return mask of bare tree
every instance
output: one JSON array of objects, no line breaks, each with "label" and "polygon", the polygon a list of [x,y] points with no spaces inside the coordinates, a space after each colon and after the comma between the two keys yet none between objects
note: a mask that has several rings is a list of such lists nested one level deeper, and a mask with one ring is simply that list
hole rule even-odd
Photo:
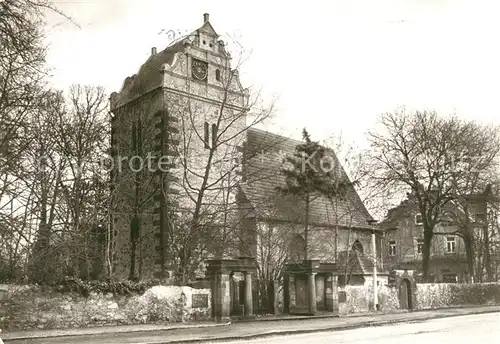
[{"label": "bare tree", "polygon": [[27,134],[25,139],[30,142],[29,149],[25,152],[24,173],[22,179],[28,193],[34,200],[33,207],[25,210],[31,213],[34,217],[33,225],[37,228],[30,256],[30,278],[39,283],[47,282],[51,278],[57,275],[53,269],[60,267],[56,264],[46,264],[46,262],[55,262],[58,252],[50,246],[58,219],[58,206],[61,200],[61,180],[65,162],[57,150],[54,127],[58,114],[65,111],[64,98],[61,92],[51,92],[46,95],[43,105],[30,117]]},{"label": "bare tree", "polygon": [[474,160],[475,151],[471,149],[470,137],[482,138],[483,134],[474,123],[460,120],[454,116],[447,118],[438,116],[435,112],[422,112],[408,113],[403,110],[398,112],[385,114],[380,117],[380,131],[373,130],[369,134],[372,150],[367,166],[372,181],[382,189],[397,192],[409,188],[414,196],[423,219],[424,236],[423,257],[423,277],[426,281],[429,277],[430,252],[432,239],[435,233],[434,228],[443,218],[443,209],[451,201],[457,199],[457,190],[461,190],[469,177],[471,170],[459,171],[455,168],[456,161],[465,162]]},{"label": "bare tree", "polygon": [[[44,64],[46,51],[42,42],[40,12],[40,8],[27,1],[17,1],[9,0],[0,3],[0,69],[0,201],[4,200],[6,196],[12,198],[15,193],[16,185],[21,168],[22,154],[29,143],[22,139],[26,128],[26,119],[39,104],[43,94],[42,89],[45,73]],[[0,205],[0,209],[10,204],[7,202]]]},{"label": "bare tree", "polygon": [[72,263],[70,267],[73,275],[89,279],[97,277],[96,273],[91,271],[92,261],[104,255],[96,241],[98,237],[103,237],[103,224],[105,213],[102,207],[103,198],[107,193],[108,176],[101,169],[101,158],[108,149],[106,138],[108,134],[107,97],[102,87],[74,85],[69,88],[68,105],[64,111],[56,113],[53,125],[56,150],[63,161],[64,168],[61,172],[60,184],[62,209],[67,214],[66,218],[61,214],[61,222],[67,230],[65,242],[69,251],[68,257]]},{"label": "bare tree", "polygon": [[[46,68],[45,63],[46,48],[43,42],[43,34],[44,16],[48,10],[65,16],[48,1],[40,0],[36,1],[28,0],[5,0],[0,3],[0,160],[0,222],[17,223],[8,227],[17,236],[15,247],[24,246],[31,242],[32,226],[30,213],[23,212],[34,207],[48,209],[49,205],[39,202],[25,182],[29,177],[29,165],[33,146],[39,146],[40,139],[31,135],[32,117],[38,117],[38,112],[46,110],[48,102],[54,99],[52,92],[45,87]],[[40,189],[43,193],[47,193],[47,189]],[[47,173],[39,171],[40,176]]]},{"label": "bare tree", "polygon": [[201,96],[213,99],[212,104],[205,104],[191,98],[171,96],[168,103],[169,112],[179,114],[179,143],[177,147],[178,163],[180,169],[179,187],[185,196],[178,200],[185,214],[184,218],[188,223],[178,224],[186,230],[181,242],[172,245],[177,249],[174,253],[178,273],[179,281],[185,282],[191,277],[193,268],[198,266],[199,262],[210,255],[222,256],[228,252],[220,249],[231,245],[226,244],[234,242],[234,230],[237,226],[238,206],[236,199],[237,186],[241,178],[239,173],[241,158],[240,150],[246,138],[246,131],[268,119],[273,114],[273,105],[262,108],[256,107],[261,100],[258,92],[252,95],[240,87],[239,74],[242,60],[232,69],[229,59],[220,57],[216,63],[220,66],[218,73],[219,88],[215,91],[199,91]]},{"label": "bare tree", "polygon": [[15,198],[16,210],[16,217],[25,219],[23,225],[18,222],[16,234],[22,237],[21,243],[28,248],[29,264],[29,276],[34,281],[43,283],[69,275],[85,278],[94,278],[98,276],[99,266],[103,265],[107,200],[109,196],[107,175],[100,164],[100,160],[107,148],[107,101],[103,89],[98,87],[76,85],[71,87],[67,99],[62,92],[52,91],[46,93],[44,98],[25,121],[23,135],[17,140],[26,147],[22,154],[23,162],[16,171],[17,182]]},{"label": "bare tree", "polygon": [[44,14],[49,10],[63,16],[65,15],[56,9],[49,1],[41,0],[5,0],[0,3],[0,143],[0,200],[11,191],[17,180],[16,175],[19,170],[23,151],[30,145],[28,141],[22,139],[26,128],[27,117],[42,104],[47,92],[45,85],[47,70],[45,65],[46,47],[43,41]]}]

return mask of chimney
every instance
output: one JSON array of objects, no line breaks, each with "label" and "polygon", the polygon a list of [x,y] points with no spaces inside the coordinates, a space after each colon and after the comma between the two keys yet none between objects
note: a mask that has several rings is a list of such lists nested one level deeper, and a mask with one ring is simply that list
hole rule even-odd
[{"label": "chimney", "polygon": [[209,20],[209,15],[210,14],[206,13],[203,15],[204,19],[204,23],[207,23]]},{"label": "chimney", "polygon": [[153,55],[157,54],[157,48],[156,47],[152,47],[151,50],[151,55]]}]

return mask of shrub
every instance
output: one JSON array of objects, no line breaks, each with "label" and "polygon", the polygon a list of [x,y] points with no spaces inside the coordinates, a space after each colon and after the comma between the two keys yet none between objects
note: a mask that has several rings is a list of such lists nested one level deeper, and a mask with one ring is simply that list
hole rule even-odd
[{"label": "shrub", "polygon": [[138,282],[130,281],[126,280],[122,281],[118,280],[107,280],[101,281],[97,280],[91,281],[85,281],[75,278],[66,278],[51,286],[56,290],[63,293],[70,292],[75,292],[80,294],[85,297],[88,297],[92,293],[102,293],[104,294],[111,293],[115,295],[129,295],[142,294],[149,288],[160,283],[158,281]]}]

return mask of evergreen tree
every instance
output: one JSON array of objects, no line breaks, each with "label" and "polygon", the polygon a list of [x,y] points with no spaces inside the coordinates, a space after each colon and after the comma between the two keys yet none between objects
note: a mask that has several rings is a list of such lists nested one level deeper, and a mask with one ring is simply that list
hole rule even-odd
[{"label": "evergreen tree", "polygon": [[285,159],[286,165],[282,169],[281,173],[286,177],[286,182],[285,186],[275,188],[285,196],[289,195],[304,200],[305,205],[304,222],[304,239],[305,243],[304,252],[304,259],[308,260],[308,243],[310,216],[310,204],[316,199],[320,197],[324,197],[328,199],[341,198],[345,198],[348,187],[354,184],[347,180],[340,175],[342,170],[334,156],[333,151],[312,140],[305,127],[303,130],[303,143],[296,146],[294,155]]}]

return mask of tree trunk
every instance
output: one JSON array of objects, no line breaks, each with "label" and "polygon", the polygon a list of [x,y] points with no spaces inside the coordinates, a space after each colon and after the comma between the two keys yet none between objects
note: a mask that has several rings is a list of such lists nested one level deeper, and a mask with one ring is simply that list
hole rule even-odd
[{"label": "tree trunk", "polygon": [[131,253],[130,258],[131,258],[129,278],[131,280],[135,280],[137,279],[136,270],[136,257],[137,245],[137,241],[140,231],[140,226],[138,217],[136,215],[132,218],[130,226],[131,238]]},{"label": "tree trunk", "polygon": [[347,240],[347,246],[345,263],[344,278],[344,286],[347,286],[349,283],[350,277],[349,270],[350,254],[351,246],[350,242],[351,238],[351,227],[350,225],[348,229]]},{"label": "tree trunk", "polygon": [[430,267],[430,256],[432,237],[433,237],[432,228],[428,228],[424,223],[424,242],[422,256],[422,260],[423,280],[426,282],[431,282],[430,279],[429,269]]},{"label": "tree trunk", "polygon": [[32,258],[33,264],[31,274],[32,280],[37,283],[43,283],[47,281],[47,268],[52,262],[48,261],[49,246],[50,242],[51,230],[49,223],[49,203],[49,186],[48,182],[46,161],[43,152],[40,161],[41,180],[40,214],[38,229],[38,234],[33,249]]},{"label": "tree trunk", "polygon": [[469,273],[468,281],[469,283],[473,283],[475,279],[474,258],[474,245],[473,240],[470,235],[466,235],[463,237],[466,254],[467,261],[467,265]]},{"label": "tree trunk", "polygon": [[488,225],[484,223],[483,227],[484,243],[484,266],[485,266],[487,282],[491,282],[492,278],[491,260],[490,253],[490,245],[489,238]]},{"label": "tree trunk", "polygon": [[308,242],[309,240],[308,236],[309,228],[309,208],[310,198],[309,194],[306,195],[305,204],[305,222],[304,237],[305,241],[304,254],[304,259],[308,261]]},{"label": "tree trunk", "polygon": [[339,233],[339,229],[338,222],[336,219],[335,234],[335,253],[334,251],[335,257],[335,261],[337,264],[338,260],[338,249],[339,237],[338,239]]},{"label": "tree trunk", "polygon": [[[129,279],[132,280],[136,280],[137,278],[136,268],[137,252],[137,243],[139,238],[140,232],[140,226],[139,222],[141,189],[141,182],[139,173],[137,170],[138,166],[134,166],[136,170],[134,173],[134,184],[135,188],[134,201],[134,216],[131,221],[130,227],[131,253],[131,259]],[[142,156],[142,151],[141,132],[142,128],[141,121],[139,118],[137,125],[133,122],[132,133],[132,149],[138,156]]]}]

